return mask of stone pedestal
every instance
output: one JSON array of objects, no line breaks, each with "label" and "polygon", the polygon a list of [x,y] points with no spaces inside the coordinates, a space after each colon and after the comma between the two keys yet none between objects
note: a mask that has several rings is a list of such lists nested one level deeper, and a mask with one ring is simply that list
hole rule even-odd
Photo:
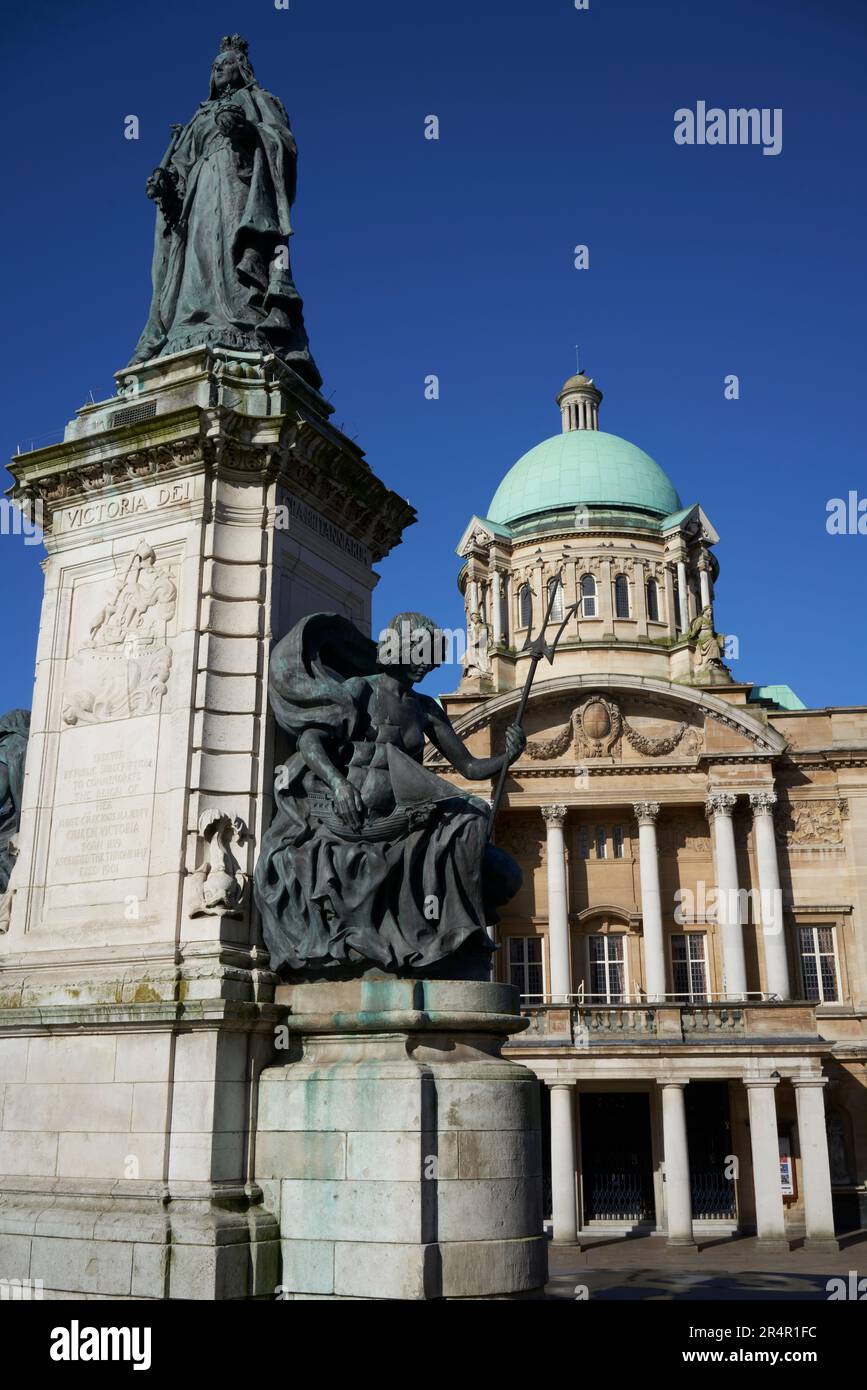
[{"label": "stone pedestal", "polygon": [[47,554],[30,738],[8,929],[0,936],[0,1190],[0,1277],[33,1277],[59,1296],[182,1298],[274,1297],[279,1230],[251,1179],[249,1146],[255,1077],[272,1055],[280,1011],[250,901],[249,880],[263,829],[271,819],[276,735],[266,702],[270,643],[306,612],[336,610],[369,630],[373,563],[398,542],[413,510],[375,478],[358,447],[332,426],[328,404],[275,357],[202,348],[160,359],[118,376],[118,397],[80,409],[61,443],[13,460],[17,497],[41,508]]},{"label": "stone pedestal", "polygon": [[301,985],[278,990],[278,1001],[288,1004],[286,1062],[266,1068],[259,1078],[254,1173],[280,1223],[282,1253],[281,1289],[284,1298],[490,1299],[533,1296],[545,1285],[547,1266],[546,1243],[542,1231],[539,1085],[532,1072],[500,1057],[502,1041],[522,1028],[516,989],[507,985],[366,978],[356,982]]}]

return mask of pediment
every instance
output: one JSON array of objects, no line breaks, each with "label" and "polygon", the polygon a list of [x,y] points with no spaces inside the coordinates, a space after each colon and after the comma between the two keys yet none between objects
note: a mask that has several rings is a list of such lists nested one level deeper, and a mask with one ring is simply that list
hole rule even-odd
[{"label": "pediment", "polygon": [[[736,706],[707,691],[645,678],[624,676],[580,677],[570,676],[536,684],[523,721],[529,744],[520,761],[524,767],[591,762],[641,766],[654,762],[694,764],[702,756],[778,756],[787,745],[782,735],[741,706]],[[509,723],[520,698],[519,690],[487,700],[455,723],[463,738],[492,722],[498,725]]]}]

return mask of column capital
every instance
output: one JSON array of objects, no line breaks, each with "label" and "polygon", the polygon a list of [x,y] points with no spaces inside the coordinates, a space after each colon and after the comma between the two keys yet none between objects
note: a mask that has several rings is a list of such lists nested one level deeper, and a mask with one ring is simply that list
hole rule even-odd
[{"label": "column capital", "polygon": [[633,803],[633,810],[639,825],[655,825],[658,816],[661,808],[661,803],[654,801],[638,801]]},{"label": "column capital", "polygon": [[684,1090],[689,1083],[688,1080],[669,1078],[661,1078],[658,1083],[662,1089],[675,1089]]},{"label": "column capital", "polygon": [[799,1088],[805,1088],[809,1087],[818,1088],[823,1088],[829,1084],[829,1078],[821,1075],[795,1075],[790,1078],[792,1086]]},{"label": "column capital", "polygon": [[759,1088],[772,1089],[779,1085],[780,1079],[769,1076],[760,1078],[752,1077],[743,1079],[743,1084],[746,1089],[757,1089]]},{"label": "column capital", "polygon": [[540,810],[548,828],[562,829],[566,820],[568,809],[565,804],[551,804],[541,806]]},{"label": "column capital", "polygon": [[568,1080],[559,1079],[555,1080],[547,1080],[543,1083],[551,1090],[558,1089],[573,1090],[577,1084],[577,1080]]},{"label": "column capital", "polygon": [[727,818],[731,818],[737,799],[736,795],[731,793],[717,792],[708,795],[705,804],[706,815],[710,818],[718,815]]},{"label": "column capital", "polygon": [[772,790],[761,791],[749,793],[749,802],[754,817],[765,815],[772,816],[774,807],[778,799],[776,793]]}]

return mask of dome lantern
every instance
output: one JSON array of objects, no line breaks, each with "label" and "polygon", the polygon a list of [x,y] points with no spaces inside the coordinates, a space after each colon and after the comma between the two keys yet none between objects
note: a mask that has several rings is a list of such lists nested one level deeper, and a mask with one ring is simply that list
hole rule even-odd
[{"label": "dome lantern", "polygon": [[589,377],[579,372],[567,380],[556,398],[561,411],[563,433],[579,430],[598,430],[598,415],[602,394]]}]

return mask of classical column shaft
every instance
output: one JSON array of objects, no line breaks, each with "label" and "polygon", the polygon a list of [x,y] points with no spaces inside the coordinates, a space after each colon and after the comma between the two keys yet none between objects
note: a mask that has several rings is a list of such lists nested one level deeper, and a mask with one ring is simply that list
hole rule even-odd
[{"label": "classical column shaft", "polygon": [[799,1141],[801,1155],[807,1244],[835,1242],[833,1207],[823,1092],[827,1079],[818,1077],[806,1079],[793,1078],[796,1095]]},{"label": "classical column shaft", "polygon": [[498,646],[502,640],[502,609],[501,576],[499,570],[493,568],[491,585],[492,603],[492,627],[493,643]]},{"label": "classical column shaft", "polygon": [[677,561],[677,596],[681,630],[685,633],[689,625],[688,608],[688,596],[686,570],[685,561]]},{"label": "classical column shaft", "polygon": [[546,826],[547,847],[548,933],[550,968],[550,994],[555,1002],[564,1002],[571,992],[571,971],[564,827],[567,810],[565,804],[541,807]]},{"label": "classical column shaft", "polygon": [[645,965],[645,987],[649,1000],[663,999],[666,992],[666,973],[656,823],[660,807],[659,802],[637,802],[633,807],[639,826],[639,853]]},{"label": "classical column shaft", "polygon": [[576,1176],[576,1151],[574,1089],[572,1085],[564,1083],[550,1085],[551,1135],[551,1164],[553,1241],[558,1242],[575,1242],[577,1231]]},{"label": "classical column shaft", "polygon": [[785,1243],[785,1220],[780,1173],[778,1132],[776,1115],[775,1092],[776,1081],[768,1080],[745,1082],[748,1096],[751,1148],[754,1183],[757,1232],[759,1239],[776,1243]]},{"label": "classical column shaft", "polygon": [[767,990],[783,999],[791,999],[791,992],[783,914],[783,910],[773,812],[776,796],[772,791],[750,794],[750,803],[753,810],[756,853],[760,891],[762,936],[765,959]]},{"label": "classical column shaft", "polygon": [[710,575],[706,566],[702,566],[699,571],[699,575],[702,609],[706,608],[711,606]]},{"label": "classical column shaft", "polygon": [[713,824],[717,881],[717,917],[722,943],[725,978],[725,996],[731,999],[741,999],[745,996],[747,984],[737,867],[732,814],[737,799],[732,793],[714,793],[707,799],[706,810]]},{"label": "classical column shaft", "polygon": [[662,1083],[662,1106],[667,1239],[669,1245],[693,1244],[691,1190],[685,1104],[685,1083]]}]

